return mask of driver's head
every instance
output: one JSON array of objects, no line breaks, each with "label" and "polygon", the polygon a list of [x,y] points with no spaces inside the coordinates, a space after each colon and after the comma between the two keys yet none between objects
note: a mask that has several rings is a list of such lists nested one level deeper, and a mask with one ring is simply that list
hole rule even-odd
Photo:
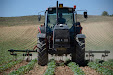
[{"label": "driver's head", "polygon": [[62,18],[62,13],[59,13],[59,17]]}]

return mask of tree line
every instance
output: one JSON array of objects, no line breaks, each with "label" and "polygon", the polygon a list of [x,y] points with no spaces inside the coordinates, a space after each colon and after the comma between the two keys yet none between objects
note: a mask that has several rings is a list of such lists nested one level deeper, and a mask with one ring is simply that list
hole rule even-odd
[{"label": "tree line", "polygon": [[113,14],[111,15],[109,15],[107,11],[103,11],[102,14],[102,16],[113,16]]}]

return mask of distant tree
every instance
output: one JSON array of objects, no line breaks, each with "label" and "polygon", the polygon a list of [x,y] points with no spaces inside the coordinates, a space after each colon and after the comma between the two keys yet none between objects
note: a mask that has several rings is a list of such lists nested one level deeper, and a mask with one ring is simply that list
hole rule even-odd
[{"label": "distant tree", "polygon": [[113,15],[113,14],[111,15],[112,17]]},{"label": "distant tree", "polygon": [[109,16],[113,17],[113,14],[109,15]]},{"label": "distant tree", "polygon": [[102,16],[109,16],[108,12],[107,11],[103,11],[102,14]]}]

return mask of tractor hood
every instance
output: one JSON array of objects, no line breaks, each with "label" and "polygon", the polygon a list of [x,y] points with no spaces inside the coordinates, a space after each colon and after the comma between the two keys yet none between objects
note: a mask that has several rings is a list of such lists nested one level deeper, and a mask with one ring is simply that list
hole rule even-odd
[{"label": "tractor hood", "polygon": [[70,40],[69,27],[65,24],[58,24],[57,26],[56,24],[53,30],[53,48],[70,48],[70,44],[69,46]]},{"label": "tractor hood", "polygon": [[69,27],[65,24],[57,24],[59,25],[55,25],[54,29],[69,29]]}]

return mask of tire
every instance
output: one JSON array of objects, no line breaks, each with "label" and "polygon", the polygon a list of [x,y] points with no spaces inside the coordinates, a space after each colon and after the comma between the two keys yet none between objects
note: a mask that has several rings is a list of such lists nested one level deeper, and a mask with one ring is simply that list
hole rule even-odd
[{"label": "tire", "polygon": [[46,46],[46,43],[44,39],[39,39],[37,45],[38,49],[37,53],[38,51],[38,64],[42,66],[43,66],[47,65],[48,61],[48,54]]},{"label": "tire", "polygon": [[79,39],[80,43],[81,41],[81,47],[76,41],[76,47],[75,47],[73,52],[72,55],[72,61],[76,63],[80,66],[85,66],[85,39]]}]

